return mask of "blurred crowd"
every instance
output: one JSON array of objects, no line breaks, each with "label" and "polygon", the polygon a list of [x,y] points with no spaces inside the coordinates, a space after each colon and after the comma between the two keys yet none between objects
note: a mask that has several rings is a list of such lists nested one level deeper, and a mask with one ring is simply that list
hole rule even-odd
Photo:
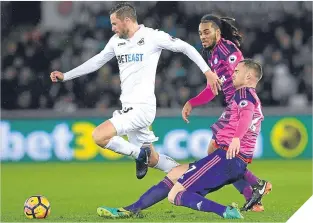
[{"label": "blurred crowd", "polygon": [[[102,50],[112,35],[108,12],[113,2],[87,2],[80,5],[80,12],[71,30],[65,31],[45,30],[37,24],[33,25],[23,24],[17,28],[13,27],[2,34],[1,71],[1,109],[41,109],[52,108],[58,111],[72,112],[80,108],[96,108],[104,110],[108,108],[119,107],[120,83],[117,63],[114,59],[94,73],[64,83],[52,84],[49,77],[51,71],[57,70],[65,72],[81,64]],[[203,14],[214,12],[219,15],[237,18],[234,24],[238,27],[244,38],[242,49],[245,56],[256,59],[264,66],[264,76],[258,88],[259,95],[264,106],[291,106],[304,107],[312,104],[312,2],[254,2],[238,2],[234,3],[212,2],[133,2],[136,7],[139,21],[147,26],[160,29],[184,40],[201,50],[201,46],[197,30],[200,19]],[[167,51],[163,51],[157,71],[155,92],[157,97],[158,107],[167,108],[181,107],[189,98],[194,96],[204,88],[206,82],[198,67],[191,62],[185,55]],[[206,106],[222,106],[224,97],[220,94],[213,102]]]}]

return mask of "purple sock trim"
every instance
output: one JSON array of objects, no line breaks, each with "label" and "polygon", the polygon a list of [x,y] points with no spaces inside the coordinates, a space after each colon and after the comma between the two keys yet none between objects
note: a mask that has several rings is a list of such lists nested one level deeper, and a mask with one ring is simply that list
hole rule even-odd
[{"label": "purple sock trim", "polygon": [[181,198],[184,192],[185,191],[182,191],[178,193],[177,194],[174,200],[174,204],[178,206],[182,205],[181,204]]},{"label": "purple sock trim", "polygon": [[244,175],[244,179],[252,186],[258,184],[258,180],[259,180],[251,171],[247,170]]},{"label": "purple sock trim", "polygon": [[173,186],[174,185],[172,181],[167,177],[166,177],[161,181],[164,182],[169,188],[170,190]]}]

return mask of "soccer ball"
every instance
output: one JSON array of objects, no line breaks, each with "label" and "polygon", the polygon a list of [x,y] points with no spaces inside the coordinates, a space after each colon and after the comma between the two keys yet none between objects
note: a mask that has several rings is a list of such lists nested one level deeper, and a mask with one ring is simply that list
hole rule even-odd
[{"label": "soccer ball", "polygon": [[24,214],[25,214],[27,218],[31,219],[35,218],[38,219],[42,219],[48,217],[50,213],[51,207],[50,209],[50,204],[46,197],[39,195],[35,195],[37,196],[32,196],[27,199],[24,204]]}]

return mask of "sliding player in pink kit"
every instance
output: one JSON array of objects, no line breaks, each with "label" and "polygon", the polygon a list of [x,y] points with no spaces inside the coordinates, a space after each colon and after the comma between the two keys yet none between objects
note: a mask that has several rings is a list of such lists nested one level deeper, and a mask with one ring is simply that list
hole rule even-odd
[{"label": "sliding player in pink kit", "polygon": [[[247,59],[239,62],[232,77],[233,88],[235,88],[235,92],[229,101],[221,117],[211,128],[217,127],[214,143],[216,149],[206,157],[189,165],[189,170],[183,174],[183,175],[173,187],[169,193],[168,197],[170,202],[178,206],[185,206],[197,210],[207,212],[213,212],[225,218],[243,218],[238,210],[230,206],[224,206],[207,199],[203,197],[208,193],[215,191],[228,184],[236,182],[244,177],[247,170],[246,167],[252,160],[257,138],[260,132],[261,127],[261,123],[264,118],[261,109],[261,103],[256,93],[255,87],[262,76],[262,69],[260,65],[251,59]],[[252,198],[255,204],[260,201],[261,196]]]},{"label": "sliding player in pink kit", "polygon": [[[242,52],[239,49],[242,37],[239,34],[237,28],[236,28],[226,21],[229,20],[235,20],[230,18],[222,18],[212,15],[206,15],[202,17],[199,27],[199,33],[203,48],[203,57],[223,82],[222,89],[227,105],[235,93],[235,88],[232,81],[232,77],[234,73],[234,70],[237,65],[243,58]],[[245,174],[245,178],[234,183],[234,185],[239,192],[244,195],[247,202],[241,210],[248,210],[246,206],[250,206],[252,195],[252,186],[257,186],[265,188],[263,195],[267,194],[272,188],[271,183],[259,179],[248,170]],[[188,116],[190,115],[192,108],[205,104],[211,101],[215,96],[208,85],[201,93],[187,102],[182,111],[183,118],[188,124]],[[214,151],[215,139],[217,133],[225,126],[227,118],[227,114],[223,113],[217,122],[213,125],[211,127],[213,133],[213,137],[210,143],[208,151],[209,154]],[[261,202],[252,206],[249,209],[257,212],[264,211],[264,208]]]},{"label": "sliding player in pink kit", "polygon": [[[175,205],[188,207],[192,209],[207,212],[212,212],[226,219],[234,219],[243,218],[239,210],[235,207],[231,205],[225,206],[205,198],[207,194],[218,190],[224,186],[235,182],[243,178],[247,170],[246,167],[252,160],[257,138],[260,132],[261,127],[261,123],[264,118],[261,109],[261,103],[256,93],[255,89],[258,82],[262,76],[262,69],[260,65],[251,59],[247,59],[238,63],[232,78],[233,84],[236,90],[230,100],[224,111],[223,125],[215,136],[215,141],[216,149],[206,157],[188,165],[181,165],[171,172],[158,184],[150,188],[147,192],[142,195],[138,201],[131,205],[123,208],[119,208],[99,207],[97,211],[100,216],[111,217],[127,217],[162,200],[164,195],[168,193],[168,200]],[[257,193],[258,189],[257,187],[252,199],[251,206],[259,202],[262,197]],[[178,175],[181,176],[176,182],[174,177]],[[220,118],[216,123],[220,123]]]}]

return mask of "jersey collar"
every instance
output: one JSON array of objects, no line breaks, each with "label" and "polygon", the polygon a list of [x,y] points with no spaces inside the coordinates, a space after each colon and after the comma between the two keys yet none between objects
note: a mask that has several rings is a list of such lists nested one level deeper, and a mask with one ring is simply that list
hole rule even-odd
[{"label": "jersey collar", "polygon": [[145,27],[142,23],[141,25],[140,23],[139,28],[134,34],[133,37],[132,37],[126,40],[131,41],[135,39],[136,39],[137,36],[140,35],[140,34],[143,30],[144,26]]}]

